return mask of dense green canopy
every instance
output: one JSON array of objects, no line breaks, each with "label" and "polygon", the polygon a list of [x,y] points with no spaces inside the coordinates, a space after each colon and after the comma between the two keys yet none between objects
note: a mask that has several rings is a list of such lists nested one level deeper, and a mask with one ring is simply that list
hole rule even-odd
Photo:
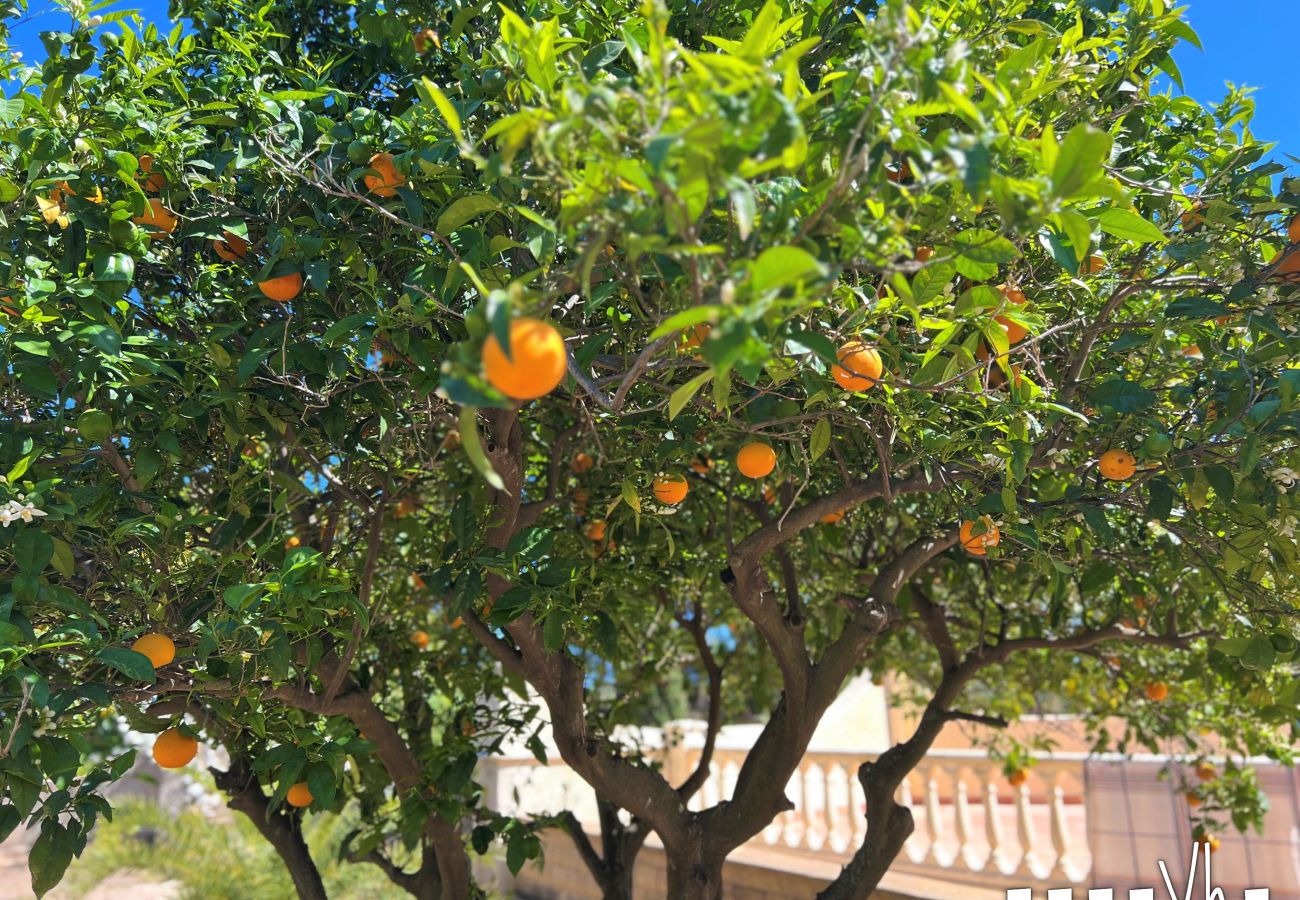
[{"label": "dense green canopy", "polygon": [[[77,9],[38,67],[0,61],[22,85],[0,104],[0,516],[0,834],[27,822],[43,829],[31,862],[38,894],[52,886],[107,805],[96,789],[123,774],[132,758],[103,742],[102,717],[116,712],[145,732],[176,726],[232,754],[221,783],[277,844],[304,896],[316,896],[285,793],[305,781],[319,811],[357,802],[368,824],[349,847],[417,896],[467,897],[468,857],[500,839],[516,868],[538,852],[535,827],[483,809],[472,771],[478,756],[540,727],[523,682],[547,709],[560,753],[634,835],[592,872],[617,897],[616,871],[652,829],[664,843],[674,898],[719,896],[722,859],[785,808],[784,784],[845,678],[864,667],[903,674],[925,709],[916,734],[860,773],[870,804],[868,841],[825,897],[866,897],[912,828],[893,791],[947,722],[1011,720],[1045,702],[1089,718],[1103,746],[1290,758],[1297,716],[1296,513],[1300,189],[1249,130],[1250,98],[1236,91],[1213,110],[1151,86],[1177,41],[1198,39],[1164,0],[843,2],[816,0],[351,3],[174,1],[189,27],[165,36],[127,16]],[[710,721],[757,712],[768,722],[729,802],[694,814],[648,760],[610,740],[614,725],[660,718],[683,690]],[[545,320],[564,340],[562,383],[534,401],[504,395],[482,360],[524,318]],[[1196,824],[1211,829],[1259,815],[1249,774],[1233,768],[1211,787]],[[775,450],[775,471],[757,480],[740,473],[735,454],[755,441]],[[130,645],[146,631],[170,635],[178,655],[156,669]],[[655,498],[656,476],[685,476],[690,492],[675,506]],[[503,365],[527,367],[531,350],[517,345]],[[544,357],[521,380],[541,385]]]}]

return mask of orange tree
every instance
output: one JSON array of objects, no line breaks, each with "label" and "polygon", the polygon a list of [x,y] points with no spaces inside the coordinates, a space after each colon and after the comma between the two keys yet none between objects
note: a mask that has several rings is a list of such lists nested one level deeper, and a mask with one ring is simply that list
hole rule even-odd
[{"label": "orange tree", "polygon": [[[0,674],[1,823],[41,825],[31,864],[38,892],[49,889],[106,806],[95,790],[129,763],[83,764],[100,712],[111,705],[184,760],[196,735],[231,750],[221,781],[282,852],[304,897],[321,890],[285,800],[329,808],[355,799],[370,822],[348,847],[418,897],[471,895],[468,854],[500,838],[514,867],[538,851],[530,826],[482,808],[470,769],[505,736],[535,734],[524,681],[544,704],[560,754],[619,823],[663,841],[673,898],[718,897],[724,858],[791,805],[784,786],[843,681],[864,666],[905,674],[922,710],[914,733],[858,771],[867,799],[867,839],[823,897],[868,896],[913,828],[894,791],[948,723],[1004,724],[1048,695],[1093,724],[1099,747],[1150,747],[1180,758],[1290,756],[1295,718],[1295,349],[1300,193],[1249,132],[1250,101],[1236,92],[1212,111],[1151,89],[1155,72],[1178,78],[1169,50],[1196,35],[1161,0],[840,2],[829,0],[481,5],[288,2],[238,5],[180,0],[193,32],[166,36],[85,18],[45,38],[49,57],[4,104],[2,384],[4,670]],[[696,675],[738,705],[771,697],[765,725],[727,802],[694,812],[651,762],[618,742],[611,685],[642,687],[655,660],[714,655],[701,624],[729,628],[746,664]],[[1258,817],[1249,773],[1231,760],[1196,785],[1198,835]],[[620,859],[588,860],[609,896],[626,896],[637,839]]]}]

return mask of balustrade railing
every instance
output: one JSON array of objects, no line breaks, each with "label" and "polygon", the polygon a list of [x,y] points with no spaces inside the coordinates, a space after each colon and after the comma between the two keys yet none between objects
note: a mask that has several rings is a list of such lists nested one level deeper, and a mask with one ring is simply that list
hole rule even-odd
[{"label": "balustrade railing", "polygon": [[[951,879],[996,884],[1011,882],[1066,886],[1084,881],[1092,863],[1087,844],[1082,754],[1046,755],[1038,758],[1021,786],[1010,785],[999,764],[980,751],[932,751],[901,784],[896,800],[912,809],[916,826],[897,865],[900,869],[923,873],[941,869]],[[795,808],[779,815],[753,842],[774,850],[848,859],[865,838],[865,797],[856,771],[867,758],[860,754],[813,752],[806,755],[786,786]],[[717,748],[710,766],[710,776],[689,805],[700,810],[730,797],[746,753],[742,748]],[[691,748],[686,755],[687,771],[697,763],[700,751]]]},{"label": "balustrade railing", "polygon": [[[895,800],[912,809],[916,829],[893,867],[901,871],[990,886],[1034,884],[1039,887],[1068,886],[1084,882],[1091,868],[1084,794],[1084,754],[1055,754],[1038,756],[1023,785],[1011,785],[997,762],[976,750],[939,750],[928,754],[901,785]],[[859,753],[809,752],[786,784],[794,808],[781,814],[749,844],[796,859],[810,854],[826,860],[848,860],[865,838],[865,796],[856,772],[871,755]],[[485,759],[496,772],[489,781],[490,805],[504,812],[535,814],[571,809],[589,827],[596,828],[594,796],[581,780],[556,760],[544,767],[531,760]],[[700,811],[732,796],[748,747],[719,745],[715,750],[704,785],[690,800],[689,807]],[[671,733],[658,755],[669,779],[679,783],[699,763],[699,741]]]}]

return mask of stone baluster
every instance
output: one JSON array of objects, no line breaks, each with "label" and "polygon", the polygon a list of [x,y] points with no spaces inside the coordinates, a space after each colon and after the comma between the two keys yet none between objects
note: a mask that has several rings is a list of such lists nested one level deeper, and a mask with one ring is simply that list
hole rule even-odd
[{"label": "stone baluster", "polygon": [[1037,847],[1036,832],[1033,820],[1031,797],[1029,786],[1025,784],[1016,788],[1017,830],[1022,853],[1017,869],[1018,873],[1038,877],[1042,868]]},{"label": "stone baluster", "polygon": [[941,864],[939,853],[939,844],[942,833],[939,785],[932,769],[927,775],[925,805],[926,811],[926,828],[929,845],[926,852],[926,860]]},{"label": "stone baluster", "polygon": [[1008,859],[1002,832],[996,775],[990,769],[986,775],[985,792],[985,829],[990,851],[986,865],[1000,872],[1009,871]]},{"label": "stone baluster", "polygon": [[968,788],[963,772],[959,769],[955,774],[955,818],[958,846],[954,859],[954,864],[958,858],[971,870],[978,870],[980,860],[975,854],[973,843],[974,836],[969,805]]},{"label": "stone baluster", "polygon": [[1051,839],[1056,856],[1051,875],[1063,877],[1071,881],[1081,880],[1069,856],[1071,848],[1066,814],[1065,793],[1064,788],[1058,783],[1053,787],[1050,813],[1051,819]]},{"label": "stone baluster", "polygon": [[850,788],[849,799],[849,817],[853,836],[850,846],[850,850],[854,850],[864,843],[866,827],[865,808],[865,792],[857,776],[857,768],[849,768],[848,775]]}]

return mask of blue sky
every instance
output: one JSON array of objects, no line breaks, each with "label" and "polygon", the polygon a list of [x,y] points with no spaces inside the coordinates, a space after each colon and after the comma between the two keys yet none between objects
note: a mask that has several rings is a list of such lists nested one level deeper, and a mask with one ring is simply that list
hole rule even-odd
[{"label": "blue sky", "polygon": [[[1300,104],[1295,100],[1294,69],[1299,0],[1187,0],[1187,18],[1206,46],[1203,52],[1185,44],[1174,56],[1182,72],[1187,94],[1209,104],[1223,96],[1225,81],[1255,87],[1257,108],[1254,130],[1259,138],[1279,143],[1277,158],[1287,164],[1281,152],[1300,157]],[[50,0],[31,0],[32,21],[19,28],[16,38],[28,61],[39,61],[43,52],[37,33],[66,26],[66,16],[52,11]],[[123,0],[116,8],[134,8],[160,24],[167,21],[167,0]]]}]

